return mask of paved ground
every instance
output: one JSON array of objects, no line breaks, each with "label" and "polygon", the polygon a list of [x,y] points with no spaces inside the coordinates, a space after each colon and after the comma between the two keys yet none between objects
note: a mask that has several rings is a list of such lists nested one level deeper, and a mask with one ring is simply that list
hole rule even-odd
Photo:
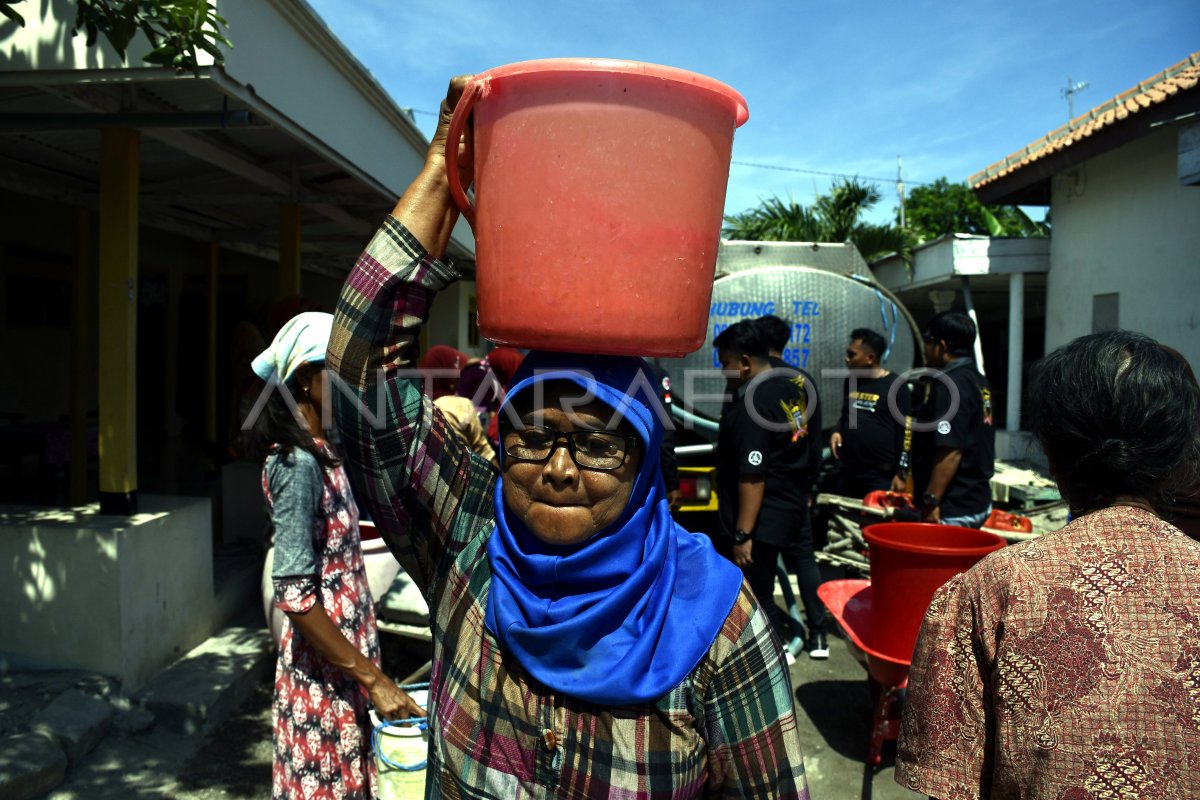
[{"label": "paved ground", "polygon": [[[67,781],[46,797],[56,800],[222,800],[226,798],[268,800],[270,796],[271,747],[270,682],[263,681],[240,710],[206,738],[197,752],[196,739],[155,730],[138,734],[114,732],[70,774]],[[896,784],[893,779],[894,744],[886,746],[883,765],[872,770],[863,763],[869,735],[870,704],[864,671],[850,655],[841,639],[830,637],[831,659],[817,662],[802,655],[791,669],[812,797],[817,798],[895,800],[919,797]],[[387,663],[399,663],[399,655]]]},{"label": "paved ground", "polygon": [[865,763],[870,731],[872,708],[865,671],[851,655],[842,639],[830,636],[830,659],[823,661],[810,660],[806,655],[800,656],[791,670],[811,796],[817,800],[848,800],[855,798],[882,800],[908,800],[921,797],[896,783],[894,779],[895,743],[885,743],[882,765],[870,769]]}]

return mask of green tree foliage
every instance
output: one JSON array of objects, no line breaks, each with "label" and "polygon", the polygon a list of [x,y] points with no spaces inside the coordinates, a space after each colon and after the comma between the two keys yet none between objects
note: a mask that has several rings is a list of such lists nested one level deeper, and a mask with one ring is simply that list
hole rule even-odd
[{"label": "green tree foliage", "polygon": [[1047,224],[1035,222],[1017,206],[984,206],[972,190],[964,183],[950,183],[944,176],[931,184],[914,188],[905,202],[905,225],[918,242],[931,240],[945,234],[960,233],[997,236],[1029,237],[1049,235]]},{"label": "green tree foliage", "polygon": [[[178,72],[199,72],[198,51],[207,52],[218,66],[224,62],[224,55],[219,46],[232,47],[232,43],[221,32],[228,27],[226,20],[216,13],[216,4],[210,0],[76,0],[77,5],[72,34],[86,33],[88,47],[93,45],[102,33],[124,62],[129,44],[139,32],[144,34],[153,48],[143,58],[147,63],[172,67]],[[0,14],[22,26],[26,23],[24,18],[14,7],[25,0],[0,0]]]},{"label": "green tree foliage", "polygon": [[862,216],[879,202],[880,194],[876,185],[852,179],[839,179],[827,194],[818,196],[810,207],[790,199],[784,200],[776,196],[763,200],[758,207],[726,217],[722,235],[729,239],[760,241],[853,242],[867,261],[895,252],[905,252],[908,244],[905,234],[894,226],[862,222]]}]

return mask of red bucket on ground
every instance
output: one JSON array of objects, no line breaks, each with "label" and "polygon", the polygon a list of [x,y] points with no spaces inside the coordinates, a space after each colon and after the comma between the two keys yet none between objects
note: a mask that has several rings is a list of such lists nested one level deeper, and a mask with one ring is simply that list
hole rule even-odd
[{"label": "red bucket on ground", "polygon": [[988,554],[1007,545],[1002,537],[975,529],[924,523],[881,523],[864,527],[863,534],[870,547],[870,559],[874,645],[875,649],[888,657],[905,662],[910,662],[922,619],[936,590],[955,575],[968,569]]},{"label": "red bucket on ground", "polygon": [[[734,130],[749,118],[745,100],[734,89],[706,76],[674,68],[630,61],[574,58],[521,62],[476,74],[457,104],[449,133],[447,167],[454,200],[475,231],[479,330],[499,344],[562,351],[676,357],[696,350],[705,340]],[[461,190],[455,154],[468,115],[473,119],[475,203]]]}]

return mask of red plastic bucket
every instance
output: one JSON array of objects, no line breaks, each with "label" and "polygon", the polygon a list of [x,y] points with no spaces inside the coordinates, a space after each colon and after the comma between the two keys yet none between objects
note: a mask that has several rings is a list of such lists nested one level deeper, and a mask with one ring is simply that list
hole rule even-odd
[{"label": "red plastic bucket", "polygon": [[873,630],[876,649],[889,657],[907,662],[911,659],[921,622],[935,591],[953,576],[968,569],[988,554],[1005,546],[1006,542],[1002,537],[975,529],[924,523],[880,523],[863,528],[864,537],[870,546],[870,574],[873,598]]},{"label": "red plastic bucket", "polygon": [[[637,62],[600,59],[549,59],[507,65],[476,75],[457,104],[447,143],[447,166],[454,199],[475,232],[479,330],[489,339],[504,345],[565,351],[676,357],[696,350],[705,340],[734,130],[749,117],[745,101],[735,90],[713,79],[679,69]],[[461,188],[455,154],[468,115],[474,122],[474,206]]]}]

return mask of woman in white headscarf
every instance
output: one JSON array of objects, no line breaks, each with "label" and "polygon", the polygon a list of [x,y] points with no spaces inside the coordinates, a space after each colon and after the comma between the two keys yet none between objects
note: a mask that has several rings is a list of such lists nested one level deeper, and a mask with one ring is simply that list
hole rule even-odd
[{"label": "woman in white headscarf", "polygon": [[252,410],[254,448],[264,460],[263,485],[274,530],[274,604],[287,615],[277,662],[273,717],[274,739],[273,798],[323,796],[369,800],[376,795],[375,765],[370,750],[370,705],[385,719],[421,714],[420,708],[381,671],[376,623],[364,567],[358,527],[358,512],[342,465],[327,439],[325,352],[333,319],[329,314],[307,311],[285,323],[269,347],[252,362],[253,371],[267,384],[267,399]]}]

